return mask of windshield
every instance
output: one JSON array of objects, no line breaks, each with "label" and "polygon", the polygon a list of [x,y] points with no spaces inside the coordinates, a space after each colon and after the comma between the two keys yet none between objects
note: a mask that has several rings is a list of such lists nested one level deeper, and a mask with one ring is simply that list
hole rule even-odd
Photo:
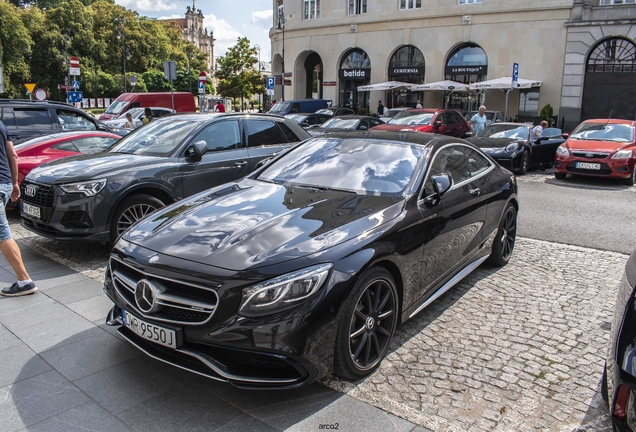
[{"label": "windshield", "polygon": [[342,190],[362,195],[389,195],[401,193],[407,186],[419,161],[423,154],[422,149],[415,145],[400,144],[387,141],[373,141],[357,139],[318,138],[308,141],[286,154],[266,168],[256,179],[288,186],[304,186]]},{"label": "windshield", "polygon": [[129,103],[128,101],[115,100],[108,108],[105,112],[107,114],[120,114]]},{"label": "windshield", "polygon": [[14,149],[17,150],[23,149],[31,146],[53,139],[51,138],[56,138],[56,136],[49,135],[46,135],[38,137],[26,141],[16,145],[14,145]]},{"label": "windshield", "polygon": [[484,129],[479,135],[480,137],[489,138],[498,138],[519,140],[523,140],[527,139],[528,135],[528,126],[505,125],[499,124],[494,124]]},{"label": "windshield", "polygon": [[322,109],[319,110],[315,113],[322,114],[333,115],[334,111],[330,109],[326,108]]},{"label": "windshield", "polygon": [[558,128],[547,128],[542,131],[541,136],[544,137],[561,137],[562,133],[562,130]]},{"label": "windshield", "polygon": [[[465,118],[466,118],[467,121],[470,121],[474,116],[475,115],[479,113],[478,111],[472,111],[467,114]],[[492,121],[494,117],[494,112],[491,111],[491,112],[486,111],[485,114],[486,118],[488,121]]]},{"label": "windshield", "polygon": [[285,117],[295,121],[300,122],[306,118],[308,116],[301,114],[289,114],[285,116]]},{"label": "windshield", "polygon": [[134,120],[138,118],[143,114],[144,110],[144,108],[133,108],[124,113],[122,113],[116,118],[125,120],[128,113],[130,113]]},{"label": "windshield", "polygon": [[117,145],[112,148],[109,152],[153,156],[166,156],[172,153],[183,140],[196,128],[201,124],[201,121],[168,119],[164,121],[158,120],[149,123],[131,134],[127,135],[119,141]]},{"label": "windshield", "polygon": [[270,113],[286,112],[290,110],[291,106],[291,103],[287,102],[278,102],[271,108]]},{"label": "windshield", "polygon": [[400,109],[389,109],[386,116],[384,117],[389,117],[393,118],[394,117],[399,113],[404,111],[406,110]]},{"label": "windshield", "polygon": [[345,119],[336,117],[328,120],[319,127],[323,128],[342,129],[351,130],[355,130],[359,122],[359,119]]},{"label": "windshield", "polygon": [[425,113],[417,112],[403,111],[398,114],[388,122],[388,124],[405,125],[425,125],[430,124],[433,117],[435,113]]},{"label": "windshield", "polygon": [[570,138],[581,140],[594,140],[605,141],[626,142],[630,142],[634,141],[634,131],[632,125],[621,124],[584,122],[576,128],[574,132],[570,136]]}]

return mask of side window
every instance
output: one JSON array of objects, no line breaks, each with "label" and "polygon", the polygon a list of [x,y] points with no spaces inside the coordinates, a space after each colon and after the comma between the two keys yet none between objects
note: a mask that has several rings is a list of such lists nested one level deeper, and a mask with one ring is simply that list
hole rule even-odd
[{"label": "side window", "polygon": [[15,129],[16,127],[16,123],[13,112],[12,108],[4,107],[5,108],[1,108],[0,119],[6,127],[10,130]]},{"label": "side window", "polygon": [[299,142],[300,140],[292,130],[283,122],[277,122],[277,123],[288,142]]},{"label": "side window", "polygon": [[319,124],[319,116],[317,115],[310,115],[312,116],[308,116],[307,121],[309,125],[314,125]]},{"label": "side window", "polygon": [[37,127],[37,129],[54,129],[49,115],[48,109],[43,109],[15,108],[13,110],[17,127],[22,128]]},{"label": "side window", "polygon": [[465,147],[464,152],[468,160],[469,168],[472,177],[476,176],[485,171],[491,166],[488,160],[476,151],[472,149]]},{"label": "side window", "polygon": [[468,161],[465,155],[463,146],[449,146],[438,151],[434,158],[428,173],[424,186],[424,196],[431,196],[434,192],[432,185],[431,177],[435,175],[446,174],[451,176],[455,184],[465,181],[471,177]]},{"label": "side window", "polygon": [[289,141],[284,137],[281,129],[277,127],[276,122],[264,120],[246,120],[245,122],[248,133],[248,147],[254,147],[266,145],[286,143]]},{"label": "side window", "polygon": [[88,154],[95,153],[107,150],[118,139],[107,137],[87,137],[74,140],[75,146],[79,152]]},{"label": "side window", "polygon": [[453,112],[451,112],[450,114],[449,112],[450,118],[450,124],[456,125],[460,125],[462,122],[460,117],[457,113]]},{"label": "side window", "polygon": [[169,111],[165,110],[157,109],[153,109],[152,112],[153,117],[158,118],[166,115],[169,114]]},{"label": "side window", "polygon": [[298,103],[294,103],[291,109],[290,113],[299,113],[300,111],[300,107]]},{"label": "side window", "polygon": [[360,130],[368,130],[370,127],[370,123],[368,119],[362,119],[359,124],[357,129]]},{"label": "side window", "polygon": [[63,130],[97,130],[95,123],[91,121],[87,118],[76,112],[58,109],[56,112]]},{"label": "side window", "polygon": [[202,141],[206,141],[209,151],[224,151],[238,149],[241,145],[240,128],[237,120],[231,120],[229,121],[223,121],[214,123],[208,126],[201,132],[200,132],[192,142]]},{"label": "side window", "polygon": [[61,143],[54,146],[52,148],[57,150],[75,152],[79,152],[79,151],[74,144],[73,141],[66,141],[68,142]]},{"label": "side window", "polygon": [[137,108],[140,107],[140,102],[135,102],[131,104],[128,108],[129,110],[133,108]]},{"label": "side window", "polygon": [[369,121],[371,122],[371,127],[373,127],[381,124],[383,123],[377,120],[374,119]]},{"label": "side window", "polygon": [[320,124],[324,123],[325,122],[331,118],[330,116],[322,115],[320,117]]}]

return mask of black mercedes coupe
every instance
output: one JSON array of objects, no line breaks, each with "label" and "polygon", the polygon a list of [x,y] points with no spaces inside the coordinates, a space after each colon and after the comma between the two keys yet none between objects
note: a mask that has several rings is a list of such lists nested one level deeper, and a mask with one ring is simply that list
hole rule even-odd
[{"label": "black mercedes coupe", "polygon": [[114,245],[106,272],[104,290],[115,304],[106,319],[128,341],[149,356],[185,370],[247,388],[294,388],[333,373],[348,379],[359,379],[376,370],[387,351],[397,326],[415,316],[485,261],[504,266],[511,258],[516,240],[518,205],[516,177],[464,140],[434,134],[383,132],[349,132],[309,139],[276,157],[249,176],[203,192],[154,212],[132,226]]}]

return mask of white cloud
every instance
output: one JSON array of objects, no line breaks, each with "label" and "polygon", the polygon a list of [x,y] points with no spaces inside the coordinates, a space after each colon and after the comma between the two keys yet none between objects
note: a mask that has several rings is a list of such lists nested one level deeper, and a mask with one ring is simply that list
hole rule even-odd
[{"label": "white cloud", "polygon": [[252,12],[252,18],[251,22],[254,24],[259,22],[260,21],[265,21],[269,28],[269,22],[267,21],[271,21],[273,14],[272,8],[267,10],[259,11]]},{"label": "white cloud", "polygon": [[234,29],[228,22],[223,19],[218,19],[215,15],[210,13],[210,14],[204,17],[204,27],[207,27],[208,31],[213,31],[215,40],[215,56],[225,55],[228,48],[235,45],[239,37],[242,37],[242,34]]},{"label": "white cloud", "polygon": [[175,19],[183,18],[183,15],[181,14],[173,14],[169,16],[162,16],[157,18],[158,20],[162,20]]},{"label": "white cloud", "polygon": [[117,0],[116,3],[127,8],[139,11],[167,11],[174,10],[178,8],[177,4],[175,2],[171,2],[164,0]]}]

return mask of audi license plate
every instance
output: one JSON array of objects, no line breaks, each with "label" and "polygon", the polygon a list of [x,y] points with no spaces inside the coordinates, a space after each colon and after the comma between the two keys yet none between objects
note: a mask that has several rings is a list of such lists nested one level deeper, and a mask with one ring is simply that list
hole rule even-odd
[{"label": "audi license plate", "polygon": [[166,346],[175,349],[177,348],[177,344],[176,331],[149,323],[133,315],[122,309],[122,322],[124,326],[140,336],[152,342]]},{"label": "audi license plate", "polygon": [[39,207],[29,204],[23,202],[22,205],[22,210],[24,214],[30,217],[38,219],[41,219],[41,210]]},{"label": "audi license plate", "polygon": [[599,163],[576,162],[575,167],[579,169],[598,170],[602,169],[601,168],[601,164]]}]

